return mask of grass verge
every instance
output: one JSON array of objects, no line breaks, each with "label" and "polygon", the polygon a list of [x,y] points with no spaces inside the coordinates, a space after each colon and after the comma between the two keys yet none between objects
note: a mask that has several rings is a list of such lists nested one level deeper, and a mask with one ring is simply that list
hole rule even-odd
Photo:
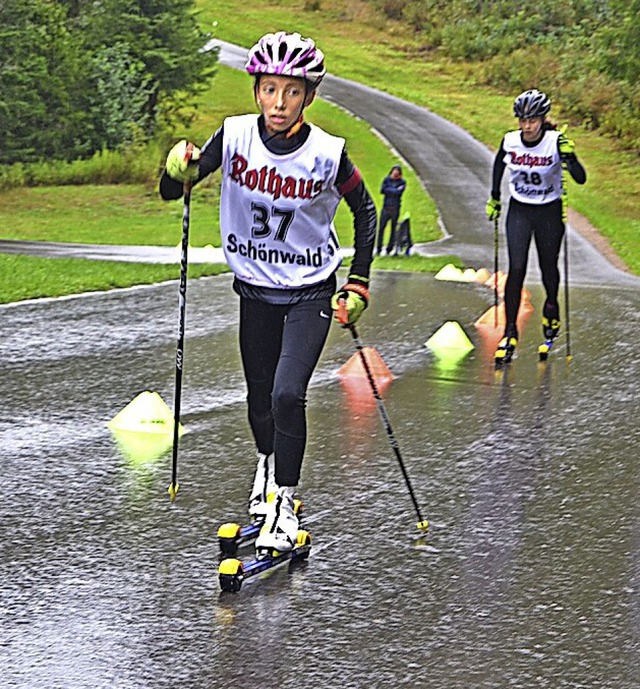
[{"label": "grass verge", "polygon": [[[86,184],[14,189],[0,193],[0,225],[3,239],[83,243],[176,246],[181,240],[182,202],[165,202],[160,199],[156,185],[133,184],[103,185]],[[157,282],[175,277],[179,272],[178,267],[135,263],[37,258],[0,254],[0,265],[3,277],[0,281],[0,303],[30,298],[53,296]],[[360,169],[376,202],[381,198],[377,193],[382,177],[397,160],[367,124],[331,104],[318,100],[308,110],[308,119],[330,132],[345,137],[349,154]],[[255,111],[250,82],[245,74],[233,69],[222,67],[202,100],[199,117],[188,130],[177,132],[175,138],[187,138],[202,144],[218,128],[226,115]],[[218,206],[220,183],[219,174],[213,174],[198,187],[192,197],[190,240],[192,246],[220,245]],[[405,170],[407,185],[404,207],[412,211],[412,235],[414,242],[432,241],[440,236],[435,205],[411,170]],[[341,203],[335,223],[342,246],[352,246],[352,216],[346,204]],[[393,269],[439,270],[443,261],[413,257],[410,262],[398,263]],[[189,271],[190,277],[215,274],[228,269],[224,266],[191,265]],[[150,169],[156,161],[149,161]]]},{"label": "grass verge", "polygon": [[[112,261],[97,261],[80,259],[46,258],[0,254],[0,300],[2,304],[37,298],[65,296],[87,292],[108,290],[126,287],[137,284],[151,284],[180,279],[180,265],[138,264]],[[226,264],[191,264],[188,269],[188,278],[194,278],[229,272]]]}]

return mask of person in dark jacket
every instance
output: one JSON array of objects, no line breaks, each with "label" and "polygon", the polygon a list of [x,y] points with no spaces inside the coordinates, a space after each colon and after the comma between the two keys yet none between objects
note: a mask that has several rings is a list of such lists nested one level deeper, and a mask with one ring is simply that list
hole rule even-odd
[{"label": "person in dark jacket", "polygon": [[396,232],[401,204],[401,199],[406,187],[406,182],[402,175],[402,170],[401,166],[396,164],[391,169],[390,173],[383,180],[380,191],[384,196],[383,205],[380,216],[379,223],[377,241],[377,254],[381,255],[384,236],[384,232],[386,228],[387,224],[391,223],[391,232],[387,246],[387,254],[389,255],[396,250]]}]

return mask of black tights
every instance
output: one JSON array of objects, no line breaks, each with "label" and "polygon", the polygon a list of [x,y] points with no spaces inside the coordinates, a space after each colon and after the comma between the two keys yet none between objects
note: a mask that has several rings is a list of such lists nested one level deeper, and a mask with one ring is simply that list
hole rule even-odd
[{"label": "black tights", "polygon": [[391,225],[391,231],[388,243],[387,244],[387,253],[391,253],[396,246],[396,237],[397,225],[399,214],[399,209],[389,210],[383,207],[380,215],[377,239],[377,254],[381,253],[382,248],[384,241],[384,232],[387,225],[389,222]]},{"label": "black tights", "polygon": [[520,305],[522,289],[526,275],[530,243],[533,235],[536,245],[543,284],[546,292],[545,316],[558,318],[558,308],[557,303],[559,284],[558,258],[565,229],[562,217],[562,204],[561,200],[542,205],[524,204],[512,199],[510,203],[506,221],[506,232],[509,262],[508,275],[505,287],[506,335],[517,337],[516,322]]},{"label": "black tights", "polygon": [[259,452],[266,454],[275,453],[275,480],[279,486],[294,486],[298,485],[306,440],[306,393],[309,382],[325,343],[331,322],[332,312],[329,298],[306,301],[291,305],[275,305],[255,300],[240,298],[240,348],[248,392],[247,396],[249,421]]}]

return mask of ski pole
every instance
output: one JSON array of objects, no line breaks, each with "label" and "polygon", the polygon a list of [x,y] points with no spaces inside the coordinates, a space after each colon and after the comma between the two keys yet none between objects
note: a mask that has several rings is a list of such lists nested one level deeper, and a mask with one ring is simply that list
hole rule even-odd
[{"label": "ski pole", "polygon": [[498,227],[499,223],[498,218],[495,218],[494,223],[494,327],[498,328],[498,281],[499,259],[499,231]]},{"label": "ski pole", "polygon": [[344,327],[348,328],[353,338],[357,350],[363,365],[383,423],[389,442],[398,461],[414,507],[418,518],[417,527],[421,532],[426,532],[428,525],[428,521],[423,518],[419,507],[407,472],[403,461],[398,443],[396,439],[383,401],[381,397],[372,374],[361,343],[354,325],[346,323],[346,314],[343,321],[339,314],[339,320],[345,323]]},{"label": "ski pole", "polygon": [[571,351],[570,326],[569,293],[569,265],[568,242],[568,228],[565,226],[564,247],[564,287],[566,328],[566,361],[570,362],[572,358]]},{"label": "ski pole", "polygon": [[173,448],[172,463],[172,478],[168,491],[171,501],[174,502],[179,488],[177,477],[177,470],[179,435],[181,396],[184,355],[187,275],[190,214],[191,182],[185,182],[183,187],[184,199],[182,222],[181,260],[179,292],[179,319],[178,336],[176,352],[175,383]]},{"label": "ski pole", "polygon": [[[566,163],[563,162],[562,167],[562,219],[565,227],[564,242],[564,288],[566,323],[566,341],[567,345],[566,352],[566,360],[568,364],[572,358],[571,351],[570,328],[569,297],[569,267],[568,244],[568,193],[567,189],[568,185]],[[562,130],[563,134],[566,128],[566,126]]]}]

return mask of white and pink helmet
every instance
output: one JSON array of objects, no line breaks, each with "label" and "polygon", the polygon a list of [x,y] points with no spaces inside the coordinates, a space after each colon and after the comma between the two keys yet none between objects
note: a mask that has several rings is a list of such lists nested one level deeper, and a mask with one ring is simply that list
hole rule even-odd
[{"label": "white and pink helmet", "polygon": [[314,88],[318,86],[326,72],[324,65],[324,55],[316,46],[312,39],[304,38],[298,33],[288,33],[282,31],[264,35],[250,50],[245,68],[249,74],[256,76],[263,74],[299,77],[308,80]]}]

